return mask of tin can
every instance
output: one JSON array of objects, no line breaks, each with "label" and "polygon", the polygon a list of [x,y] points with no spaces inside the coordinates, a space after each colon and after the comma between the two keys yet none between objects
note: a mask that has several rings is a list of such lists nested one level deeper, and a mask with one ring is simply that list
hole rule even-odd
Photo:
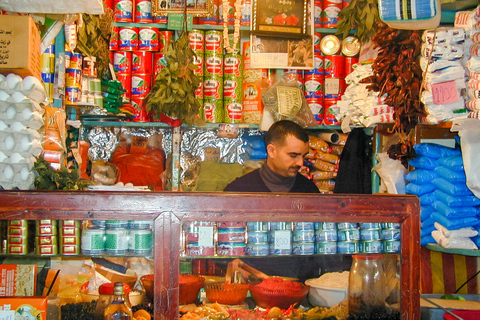
[{"label": "tin can", "polygon": [[225,108],[224,121],[226,123],[240,123],[242,122],[243,110],[243,106],[241,97],[237,99],[232,99],[228,97],[224,98],[224,110]]},{"label": "tin can", "polygon": [[132,70],[132,52],[128,51],[115,51],[117,52],[113,52],[113,64],[114,70],[116,74],[131,74]]},{"label": "tin can", "polygon": [[293,242],[314,242],[315,240],[315,232],[312,228],[312,230],[294,230],[293,233]]},{"label": "tin can", "polygon": [[143,98],[147,95],[151,88],[152,76],[143,74],[143,75],[140,74],[139,74],[132,75],[132,77],[131,98]]},{"label": "tin can", "polygon": [[61,226],[59,235],[62,237],[71,237],[80,236],[81,234],[81,229],[78,227],[62,227]]},{"label": "tin can", "polygon": [[20,236],[7,236],[7,243],[13,245],[13,244],[20,245],[27,245],[28,243],[28,236],[24,236],[18,235]]},{"label": "tin can", "polygon": [[154,22],[160,24],[167,24],[168,22],[168,16],[157,16],[155,17],[154,18]]},{"label": "tin can", "polygon": [[339,12],[341,11],[343,6],[343,2],[342,1],[334,0],[324,0],[323,12],[322,19],[322,24],[323,28],[336,28],[338,23],[339,16]]},{"label": "tin can", "polygon": [[127,51],[131,51],[138,50],[138,28],[134,27],[120,27],[119,30],[119,50]]},{"label": "tin can", "polygon": [[51,236],[36,236],[35,239],[35,244],[38,248],[38,246],[49,245],[56,245],[57,243],[57,236],[53,235],[49,235]]},{"label": "tin can", "polygon": [[[203,81],[201,81],[198,86],[194,93],[195,93],[196,99],[198,99],[200,103],[201,106],[203,106],[203,100],[204,96],[203,89]],[[203,117],[202,118],[203,120]]]},{"label": "tin can", "polygon": [[324,118],[323,123],[326,125],[339,125],[340,123],[336,117],[336,106],[338,99],[325,99],[324,102]]},{"label": "tin can", "polygon": [[[223,97],[223,77],[205,77],[204,81],[203,86],[204,97],[208,99],[220,99],[220,101]],[[222,106],[223,108],[223,104],[222,102]]]},{"label": "tin can", "polygon": [[223,35],[222,31],[216,30],[208,30],[205,34],[205,54],[217,54],[222,55],[223,53]]},{"label": "tin can", "polygon": [[149,114],[148,114],[144,105],[145,98],[144,97],[142,98],[131,98],[131,103],[134,109],[134,117],[133,121],[136,122],[149,122],[151,119]]},{"label": "tin can", "polygon": [[114,5],[115,11],[114,9],[115,21],[118,22],[133,22],[133,1],[131,0],[116,0],[114,1]]},{"label": "tin can", "polygon": [[243,1],[242,2],[243,6],[241,10],[241,16],[240,25],[249,26],[251,23],[251,16],[252,4],[252,0],[245,0]]},{"label": "tin can", "polygon": [[314,67],[313,74],[324,76],[325,74],[325,56],[319,54],[315,54],[314,57]]},{"label": "tin can", "polygon": [[218,221],[216,222],[218,230],[225,229],[233,229],[231,228],[240,229],[244,229],[245,227],[245,223],[241,221]]},{"label": "tin can", "polygon": [[187,244],[187,255],[190,256],[213,256],[215,253],[215,247],[210,247],[198,246],[198,243],[194,242],[190,242],[188,243]]},{"label": "tin can", "polygon": [[380,229],[361,229],[360,232],[360,240],[365,241],[381,240],[380,239]]},{"label": "tin can", "polygon": [[153,23],[154,21],[153,16],[152,18],[151,7],[152,5],[151,0],[135,0],[135,15],[134,22],[139,23]]},{"label": "tin can", "polygon": [[241,54],[237,54],[233,53],[235,54],[226,54],[224,57],[224,76],[227,77],[242,77],[243,75],[243,59]]},{"label": "tin can", "polygon": [[78,69],[67,68],[65,71],[66,86],[69,87],[80,88],[81,86],[81,71],[82,70]]},{"label": "tin can", "polygon": [[336,241],[338,240],[337,231],[335,230],[318,230],[316,231],[315,232],[315,241],[319,242],[330,241]]},{"label": "tin can", "polygon": [[383,245],[382,241],[376,240],[374,241],[362,241],[363,250],[361,250],[365,253],[379,253],[383,251]]},{"label": "tin can", "polygon": [[142,51],[159,51],[160,46],[159,39],[159,33],[158,28],[150,27],[142,27],[138,29],[138,49]]},{"label": "tin can", "polygon": [[344,56],[340,55],[326,55],[324,59],[325,77],[336,78],[344,78],[345,76],[345,63]]},{"label": "tin can", "polygon": [[322,37],[321,33],[317,32],[315,32],[313,37],[314,55],[319,55],[321,51],[320,46],[320,42]]},{"label": "tin can", "polygon": [[300,241],[296,242],[294,241],[292,244],[292,253],[295,255],[311,255],[315,253],[315,242]]},{"label": "tin can", "polygon": [[358,229],[341,229],[343,230],[338,230],[337,233],[338,241],[356,241],[360,240],[360,230]]},{"label": "tin can", "polygon": [[329,100],[336,103],[336,101],[340,100],[342,94],[344,93],[345,89],[345,79],[343,78],[331,78],[329,77],[324,79],[324,97],[325,101]]},{"label": "tin can", "polygon": [[321,28],[323,25],[322,19],[323,5],[323,1],[321,0],[315,0],[314,3],[314,27],[317,28]]},{"label": "tin can", "polygon": [[106,220],[90,220],[88,221],[90,225],[88,228],[106,228]]},{"label": "tin can", "polygon": [[7,225],[9,231],[12,227],[15,228],[24,228],[24,230],[28,230],[28,220],[8,220],[8,224]]},{"label": "tin can", "polygon": [[36,220],[35,223],[36,227],[47,226],[53,226],[57,227],[57,225],[58,225],[56,220],[47,220],[43,219],[45,220]]},{"label": "tin can", "polygon": [[51,244],[53,245],[46,245],[36,246],[35,250],[36,254],[41,255],[54,255],[58,254],[58,246],[55,244]]},{"label": "tin can", "polygon": [[320,254],[336,254],[337,252],[337,242],[321,241],[323,242],[316,242],[315,245],[315,253]]},{"label": "tin can", "polygon": [[400,252],[401,248],[401,242],[398,240],[390,240],[386,241],[383,241],[383,244],[384,252],[394,253],[395,252]]},{"label": "tin can", "polygon": [[294,231],[299,230],[314,230],[314,222],[294,222],[293,225],[293,229]]},{"label": "tin can", "polygon": [[288,255],[292,254],[292,248],[286,249],[276,249],[274,244],[272,243],[270,243],[269,246],[269,254],[272,255]]},{"label": "tin can", "polygon": [[218,229],[218,242],[240,242],[244,243],[245,241],[245,229],[243,228],[221,228],[223,229]]},{"label": "tin can", "polygon": [[94,228],[90,229],[82,229],[81,247],[82,253],[88,255],[102,255],[105,251],[105,239],[106,241],[105,233],[105,229],[99,229]]},{"label": "tin can", "polygon": [[193,232],[195,231],[191,231],[187,233],[187,241],[190,242],[198,242],[199,236],[199,232],[197,231]]},{"label": "tin can", "polygon": [[400,229],[382,229],[381,232],[381,239],[384,240],[400,240],[401,236],[401,232]]},{"label": "tin can", "polygon": [[336,230],[337,228],[337,223],[331,222],[315,222],[314,225],[315,230]]},{"label": "tin can", "polygon": [[197,55],[193,57],[193,64],[199,68],[193,71],[193,73],[200,77],[203,77],[204,75],[204,58],[205,58],[203,54],[197,54]]},{"label": "tin can", "polygon": [[380,223],[360,223],[359,225],[360,229],[380,229],[381,226]]},{"label": "tin can", "polygon": [[345,76],[349,75],[354,69],[353,70],[353,65],[358,63],[359,61],[360,60],[356,57],[345,57]]},{"label": "tin can", "polygon": [[106,220],[106,224],[105,222],[106,228],[127,228],[128,226],[128,220]]},{"label": "tin can", "polygon": [[153,69],[154,79],[156,79],[156,77],[161,70],[166,67],[167,62],[166,62],[164,53],[154,53],[153,58]]},{"label": "tin can", "polygon": [[244,242],[218,242],[217,247],[217,254],[220,256],[244,256],[246,253],[246,246]]},{"label": "tin can", "polygon": [[273,231],[280,230],[292,230],[292,222],[270,222],[269,225],[269,230]]},{"label": "tin can", "polygon": [[25,243],[25,245],[15,244],[8,244],[7,247],[7,254],[21,255],[28,254],[28,247]]},{"label": "tin can", "polygon": [[152,231],[151,229],[129,229],[128,232],[128,252],[139,254],[150,254],[152,250],[153,246],[153,242]]},{"label": "tin can", "polygon": [[401,224],[399,223],[381,223],[381,228],[386,229],[399,229],[401,228]]},{"label": "tin can", "polygon": [[37,226],[36,229],[36,235],[39,236],[45,236],[56,235],[57,233],[57,226],[55,225],[49,225],[45,226]]},{"label": "tin can", "polygon": [[82,235],[77,235],[79,236],[61,236],[59,239],[59,245],[80,245],[81,241],[80,242],[81,236]]},{"label": "tin can", "polygon": [[322,77],[314,75],[306,75],[305,78],[304,89],[304,93],[306,98],[312,98],[323,99],[324,95],[324,80]]},{"label": "tin can", "polygon": [[246,246],[246,255],[259,256],[264,256],[269,254],[269,244],[267,243],[248,243]]},{"label": "tin can", "polygon": [[79,255],[81,251],[80,246],[81,245],[60,245],[59,248],[59,253],[63,255]]},{"label": "tin can", "polygon": [[362,252],[361,247],[361,245],[359,241],[338,241],[337,244],[337,253],[346,254],[358,253]]},{"label": "tin can", "polygon": [[144,51],[134,51],[131,53],[132,69],[131,67],[132,74],[141,74],[152,75],[153,73],[153,56],[152,52]]},{"label": "tin can", "polygon": [[277,247],[283,246],[287,246],[289,242],[291,245],[292,235],[292,231],[288,230],[276,230],[274,231],[270,231],[269,237],[270,243],[270,244],[274,244]]},{"label": "tin can", "polygon": [[119,255],[127,253],[128,251],[129,242],[127,230],[126,228],[110,228],[112,229],[107,228],[105,231],[105,247],[106,253],[114,255]]},{"label": "tin can", "polygon": [[307,103],[311,111],[314,116],[317,123],[318,124],[322,124],[323,122],[324,116],[323,97],[321,98],[307,98]]},{"label": "tin can", "polygon": [[159,31],[159,36],[160,40],[159,47],[159,51],[163,53],[165,52],[170,44],[173,40],[174,33],[171,31],[170,31],[163,30]]},{"label": "tin can", "polygon": [[337,228],[340,229],[356,229],[358,228],[358,224],[356,223],[352,223],[344,222],[342,223],[337,223]]},{"label": "tin can", "polygon": [[340,50],[341,46],[341,43],[338,37],[334,35],[327,35],[322,38],[320,42],[320,46],[321,52],[325,55],[333,55],[337,54]]},{"label": "tin can", "polygon": [[347,37],[343,39],[341,46],[341,51],[344,56],[349,57],[353,57],[358,55],[360,51],[361,46],[359,41],[357,37],[351,36],[347,36]]},{"label": "tin can", "polygon": [[214,55],[206,53],[204,61],[204,73],[205,77],[222,77],[223,75],[223,56],[219,55]]},{"label": "tin can", "polygon": [[247,242],[256,244],[259,243],[265,243],[269,242],[269,235],[268,231],[248,231],[247,236]]},{"label": "tin can", "polygon": [[[224,114],[225,112],[222,98],[218,99],[207,97],[205,95],[204,99],[203,110],[205,116],[205,120],[209,123],[222,123],[224,120]],[[204,88],[204,95],[205,93],[205,86]]]},{"label": "tin can", "polygon": [[269,223],[267,222],[256,222],[249,221],[247,224],[248,231],[269,231]]},{"label": "tin can", "polygon": [[242,96],[243,98],[243,83],[242,78],[224,78],[224,98],[229,98],[233,101],[242,103],[241,102],[243,101]]},{"label": "tin can", "polygon": [[205,30],[194,29],[189,32],[189,42],[190,46],[195,53],[200,54],[204,54],[205,50]]}]

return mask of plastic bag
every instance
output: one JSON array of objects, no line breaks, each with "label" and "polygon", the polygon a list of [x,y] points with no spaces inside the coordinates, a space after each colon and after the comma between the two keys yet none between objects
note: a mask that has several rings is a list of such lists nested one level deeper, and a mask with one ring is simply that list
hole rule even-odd
[{"label": "plastic bag", "polygon": [[427,205],[429,206],[422,206],[420,207],[421,219],[422,222],[429,218],[430,216],[435,210],[431,205]]},{"label": "plastic bag", "polygon": [[381,179],[381,184],[380,189],[387,193],[392,194],[405,194],[405,180],[404,178],[406,171],[405,167],[401,163],[400,161],[391,159],[386,152],[378,153],[376,157],[378,164],[373,167],[371,171],[375,170]]},{"label": "plastic bag", "polygon": [[419,184],[433,182],[431,181],[439,177],[437,173],[436,174],[433,170],[421,169],[415,169],[415,170],[408,172],[405,176],[405,180],[415,183]]},{"label": "plastic bag", "polygon": [[433,192],[436,188],[435,184],[430,183],[418,184],[412,183],[406,184],[405,191],[407,194],[411,194],[419,196],[429,193]]},{"label": "plastic bag", "polygon": [[432,205],[437,199],[434,193],[435,192],[432,192],[422,195],[419,197],[421,205],[422,206]]},{"label": "plastic bag", "polygon": [[466,176],[464,172],[458,171],[454,171],[442,166],[439,166],[435,168],[435,172],[446,180],[453,183],[465,183],[466,181]]},{"label": "plastic bag", "polygon": [[458,155],[462,154],[461,153],[459,149],[454,149],[437,144],[431,143],[420,143],[413,146],[413,147],[417,155],[424,156],[432,158],[440,158],[448,156]]},{"label": "plastic bag", "polygon": [[475,217],[479,212],[478,208],[474,207],[466,206],[468,207],[463,207],[451,208],[441,201],[435,201],[432,205],[432,206],[435,210],[443,215],[448,218],[454,218],[467,217],[472,216],[470,217]]},{"label": "plastic bag", "polygon": [[439,165],[441,165],[453,171],[464,171],[464,168],[463,161],[461,153],[460,155],[450,156],[438,159],[437,161]]},{"label": "plastic bag", "polygon": [[442,191],[438,189],[434,191],[435,197],[439,200],[443,202],[450,207],[458,207],[475,206],[480,205],[480,199],[474,196],[452,196],[447,194]]},{"label": "plastic bag", "polygon": [[437,212],[433,212],[431,216],[434,220],[450,230],[453,230],[478,225],[480,222],[476,217],[469,217],[454,219],[450,218],[446,218],[446,217]]},{"label": "plastic bag", "polygon": [[466,196],[473,195],[471,191],[468,188],[465,183],[452,183],[441,177],[432,180],[433,184],[439,189],[447,193],[448,194],[455,196]]},{"label": "plastic bag", "polygon": [[436,160],[428,157],[422,156],[418,156],[413,159],[409,161],[409,165],[415,168],[420,169],[435,169],[438,165],[438,164]]}]

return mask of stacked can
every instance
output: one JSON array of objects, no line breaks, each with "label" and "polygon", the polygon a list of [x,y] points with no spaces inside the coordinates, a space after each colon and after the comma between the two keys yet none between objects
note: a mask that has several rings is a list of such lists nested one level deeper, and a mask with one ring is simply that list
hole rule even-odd
[{"label": "stacked can", "polygon": [[153,231],[152,233],[153,221],[132,220],[128,222],[128,252],[137,255],[141,255],[143,256],[152,254],[153,244]]},{"label": "stacked can", "polygon": [[359,62],[358,54],[359,54],[361,46],[359,41],[357,37],[351,36],[347,36],[342,42],[342,46],[341,50],[342,52],[345,57],[345,77],[349,75],[353,70],[353,66],[354,64]]},{"label": "stacked can", "polygon": [[150,120],[143,103],[152,86],[153,62],[153,53],[149,51],[132,51],[132,73],[131,96],[130,100],[135,110],[134,121],[143,122]]},{"label": "stacked can", "polygon": [[20,255],[27,254],[29,249],[28,246],[28,234],[29,228],[27,220],[9,220],[7,226],[7,247],[6,254],[15,254]]},{"label": "stacked can", "polygon": [[105,253],[113,255],[125,255],[128,251],[128,221],[124,220],[106,220],[105,239]]},{"label": "stacked can", "polygon": [[225,110],[224,119],[225,123],[238,123],[242,122],[243,106],[243,57],[238,51],[233,53],[227,53],[224,58],[224,106]]},{"label": "stacked can", "polygon": [[342,10],[343,6],[343,1],[341,0],[323,0],[322,21],[322,27],[325,28],[337,28],[339,16],[339,12]]},{"label": "stacked can", "polygon": [[215,249],[214,236],[216,227],[214,222],[209,222],[195,221],[184,225],[184,229],[186,232],[186,252],[188,256],[211,256],[215,255]]},{"label": "stacked can", "polygon": [[323,18],[323,14],[322,16],[323,10],[323,0],[315,0],[314,3],[314,10],[313,14],[314,18],[314,27],[317,28],[321,28],[323,24],[322,20]]},{"label": "stacked can", "polygon": [[59,249],[59,253],[65,255],[79,255],[81,251],[80,250],[81,229],[81,225],[80,221],[76,220],[60,220],[59,223],[59,237],[58,241]]},{"label": "stacked can", "polygon": [[199,86],[195,91],[195,96],[201,106],[199,114],[200,118],[204,118],[203,112],[204,98],[203,86],[204,78],[204,69],[205,47],[205,31],[197,29],[193,29],[189,34],[189,40],[190,46],[196,55],[193,62],[199,69],[194,70],[194,74],[198,76],[200,80]]},{"label": "stacked can", "polygon": [[337,254],[337,224],[332,222],[319,222],[314,224],[315,230],[315,239],[316,243],[315,244],[316,248],[315,253],[320,254]]},{"label": "stacked can", "polygon": [[222,31],[214,30],[208,30],[205,34],[205,47],[204,70],[204,81],[203,85],[204,99],[203,111],[206,122],[213,123],[219,123],[224,122],[224,116],[225,112],[224,108],[223,97],[224,82],[223,75],[223,61],[224,57],[223,52],[223,36]]},{"label": "stacked can", "polygon": [[[318,124],[322,124],[323,120],[324,112],[323,106],[324,102],[324,58],[321,54],[320,48],[319,44],[314,46],[314,69],[304,71],[304,92],[308,105],[314,116]],[[319,43],[321,36],[317,33],[314,41]]]},{"label": "stacked can", "polygon": [[344,57],[339,54],[341,46],[340,40],[335,35],[328,35],[321,39],[320,46],[321,52],[325,55],[324,60],[324,73],[325,77],[324,96],[324,116],[323,123],[327,125],[339,125],[338,121],[335,116],[335,110],[337,102],[340,98],[345,88],[345,66]]},{"label": "stacked can", "polygon": [[94,104],[102,108],[103,106],[103,99],[101,85],[101,81],[97,78],[96,57],[84,57],[82,65],[82,80],[81,91],[82,93],[80,101],[83,102]]},{"label": "stacked can", "polygon": [[217,222],[217,247],[216,251],[219,256],[242,256],[246,254],[245,233],[246,231],[244,222]]},{"label": "stacked can", "polygon": [[54,83],[55,63],[55,45],[53,41],[41,55],[41,72],[42,80],[48,100],[53,102],[53,87]]},{"label": "stacked can", "polygon": [[117,22],[134,22],[134,18],[133,14],[134,8],[134,4],[132,0],[114,0],[114,20]]},{"label": "stacked can", "polygon": [[82,63],[83,56],[79,53],[66,51],[65,54],[65,90],[66,92],[65,97],[65,101],[67,105],[76,105],[81,99],[82,68]]},{"label": "stacked can", "polygon": [[247,255],[260,256],[269,255],[269,222],[252,221],[247,223],[247,238],[246,253]]},{"label": "stacked can", "polygon": [[383,244],[381,240],[380,227],[380,223],[360,223],[360,234],[361,246],[362,252],[367,253],[379,253],[383,251]]},{"label": "stacked can", "polygon": [[310,255],[315,253],[315,237],[314,222],[294,222],[293,224],[292,249],[292,253],[296,255]]},{"label": "stacked can", "polygon": [[287,255],[292,254],[293,249],[292,244],[292,222],[270,222],[269,231],[269,254],[274,255]]},{"label": "stacked can", "polygon": [[36,254],[41,255],[53,255],[58,254],[57,235],[57,220],[36,220],[36,229],[35,246],[35,250]]},{"label": "stacked can", "polygon": [[114,51],[110,53],[111,57],[111,60],[113,64],[114,71],[118,81],[120,81],[125,91],[122,95],[122,99],[125,101],[131,101],[132,81],[132,51]]},{"label": "stacked can", "polygon": [[199,17],[198,22],[198,24],[203,25],[215,25],[219,24],[220,20],[220,15],[222,15],[221,7],[222,5],[222,0],[214,0],[210,3],[213,5],[213,12],[207,16],[203,17]]},{"label": "stacked can", "polygon": [[153,23],[154,21],[151,10],[152,5],[152,1],[150,0],[135,0],[134,3],[135,3],[135,7],[134,22],[139,23]]},{"label": "stacked can", "polygon": [[383,251],[390,253],[400,252],[401,246],[401,223],[381,223],[381,237],[383,244]]},{"label": "stacked can", "polygon": [[119,27],[115,26],[112,26],[112,31],[109,42],[109,50],[112,51],[118,51],[119,49]]},{"label": "stacked can", "polygon": [[362,251],[361,249],[360,236],[360,231],[357,223],[352,223],[345,222],[341,223],[337,223],[337,252],[343,254],[347,254],[358,253]]},{"label": "stacked can", "polygon": [[89,255],[103,255],[105,252],[105,246],[106,236],[105,232],[106,228],[106,224],[104,220],[94,220],[89,223],[85,223],[82,230],[81,241],[81,250],[82,254]]}]

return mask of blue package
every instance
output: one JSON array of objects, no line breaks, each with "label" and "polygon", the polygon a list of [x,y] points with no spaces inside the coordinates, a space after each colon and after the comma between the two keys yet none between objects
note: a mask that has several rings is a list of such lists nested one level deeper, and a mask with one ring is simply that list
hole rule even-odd
[{"label": "blue package", "polygon": [[434,179],[439,177],[437,173],[433,170],[421,169],[415,169],[415,170],[408,172],[404,177],[406,181],[417,183],[417,184],[430,182]]},{"label": "blue package", "polygon": [[451,170],[456,171],[464,171],[464,168],[463,159],[461,155],[456,155],[454,156],[444,157],[437,160],[438,164],[448,168]]},{"label": "blue package", "polygon": [[461,207],[451,208],[441,201],[435,201],[432,205],[432,206],[436,211],[449,218],[452,217],[452,218],[469,217],[475,216],[479,213],[479,209],[476,207],[471,206]]},{"label": "blue package", "polygon": [[425,236],[431,235],[431,232],[436,230],[437,229],[433,226],[428,226],[430,227],[422,228],[421,229],[421,237],[423,238]]},{"label": "blue package", "polygon": [[437,199],[434,193],[435,192],[431,192],[423,195],[419,197],[421,205],[422,206],[432,205]]},{"label": "blue package", "polygon": [[429,193],[430,193],[436,189],[436,186],[430,183],[419,184],[413,183],[408,183],[405,187],[405,193],[407,194],[411,194],[419,196]]},{"label": "blue package", "polygon": [[422,228],[426,228],[434,225],[435,221],[431,216],[420,224]]},{"label": "blue package", "polygon": [[466,176],[464,171],[455,171],[451,170],[446,167],[442,166],[437,166],[434,170],[438,175],[444,178],[448,181],[453,182],[461,182],[465,183],[466,181]]},{"label": "blue package", "polygon": [[420,208],[421,220],[422,222],[429,218],[430,216],[435,210],[431,205],[426,205],[428,206],[421,206]]},{"label": "blue package", "polygon": [[450,207],[459,207],[476,206],[480,205],[480,199],[474,196],[453,196],[449,195],[442,191],[438,189],[434,191],[434,193],[435,197]]},{"label": "blue package", "polygon": [[466,185],[466,184],[461,182],[457,183],[452,183],[448,181],[442,177],[440,177],[431,181],[437,188],[448,194],[455,196],[469,196],[474,194],[470,191],[470,190]]},{"label": "blue package", "polygon": [[418,156],[413,159],[409,161],[409,165],[417,169],[435,169],[438,165],[436,159],[431,158],[422,156]]},{"label": "blue package", "polygon": [[432,218],[446,228],[450,230],[455,230],[466,227],[473,227],[479,224],[480,222],[477,218],[478,217],[467,217],[455,219],[451,218],[448,218],[437,212],[435,212],[431,214],[431,218]]},{"label": "blue package", "polygon": [[458,149],[452,149],[452,148],[437,144],[431,143],[420,143],[413,146],[413,148],[417,155],[423,156],[431,158],[439,158],[448,156],[457,155],[461,154],[461,151]]},{"label": "blue package", "polygon": [[430,235],[432,234],[428,235],[427,235],[421,238],[421,245],[424,246],[428,244],[434,244],[436,243],[435,239]]}]

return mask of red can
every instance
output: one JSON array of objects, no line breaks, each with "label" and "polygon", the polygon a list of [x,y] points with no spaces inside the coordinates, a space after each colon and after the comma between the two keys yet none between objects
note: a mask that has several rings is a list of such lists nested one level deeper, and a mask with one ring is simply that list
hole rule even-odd
[{"label": "red can", "polygon": [[336,78],[344,78],[345,76],[345,57],[342,55],[327,55],[324,59],[325,77]]},{"label": "red can", "polygon": [[323,123],[324,117],[324,102],[323,98],[306,98],[308,105],[314,116],[316,121],[319,125]]},{"label": "red can", "polygon": [[359,62],[359,61],[358,57],[345,57],[345,76],[349,75],[352,71],[353,73],[353,65]]},{"label": "red can", "polygon": [[108,8],[109,9],[113,10],[113,0],[102,0],[102,3],[104,10]]},{"label": "red can", "polygon": [[117,74],[131,74],[132,70],[132,52],[128,51],[116,51],[114,52],[113,53],[113,62],[114,72]]},{"label": "red can", "polygon": [[322,17],[323,5],[323,1],[321,0],[315,0],[314,3],[314,27],[317,28],[321,28],[322,26]]},{"label": "red can", "polygon": [[153,56],[152,52],[144,51],[133,51],[132,54],[132,74],[143,74],[152,75],[153,67],[153,60],[152,56]]},{"label": "red can", "polygon": [[314,51],[315,53],[319,53],[321,52],[320,43],[321,37],[322,39],[321,33],[317,32],[315,32],[313,38]]},{"label": "red can", "polygon": [[135,22],[138,23],[152,23],[155,21],[154,20],[151,13],[151,8],[152,4],[151,0],[135,0]]},{"label": "red can", "polygon": [[208,54],[223,54],[223,35],[222,31],[218,30],[208,30],[205,34],[205,53]]},{"label": "red can", "polygon": [[325,56],[321,55],[320,56],[320,53],[314,55],[314,70],[313,74],[319,75],[323,77],[325,76]]},{"label": "red can", "polygon": [[159,51],[160,46],[159,39],[159,33],[158,28],[150,27],[143,27],[138,29],[138,35],[139,41],[138,45],[138,49],[144,51]]},{"label": "red can", "polygon": [[343,78],[325,78],[324,84],[325,92],[324,90],[324,95],[325,99],[339,99],[344,92],[345,90],[345,79]]},{"label": "red can", "polygon": [[152,76],[143,74],[144,75],[135,74],[137,75],[132,75],[131,80],[131,97],[134,98],[143,98],[147,95],[151,88],[152,78]]},{"label": "red can", "polygon": [[114,26],[112,27],[112,31],[109,43],[109,50],[114,51],[119,50],[119,42],[118,27]]},{"label": "red can", "polygon": [[217,78],[212,78],[204,79],[204,97],[208,98],[217,99],[222,99],[223,97],[223,77],[215,77]]},{"label": "red can", "polygon": [[240,101],[224,101],[225,105],[225,122],[230,123],[241,122],[243,113],[243,106],[240,99]]},{"label": "red can", "polygon": [[338,99],[325,99],[324,102],[324,118],[323,123],[326,125],[339,125],[340,123],[336,118],[335,116],[336,112],[336,106]]},{"label": "red can", "polygon": [[173,40],[173,31],[167,31],[161,30],[163,31],[159,31],[159,39],[160,41],[159,46],[159,50],[157,51],[163,52],[167,49],[169,45]]},{"label": "red can", "polygon": [[132,27],[120,27],[119,30],[119,50],[128,51],[138,50],[138,28]]},{"label": "red can", "polygon": [[132,76],[129,74],[118,74],[117,76],[117,80],[121,82],[123,87],[126,91],[123,95],[122,93],[122,98],[127,101],[130,101],[131,97]]},{"label": "red can", "polygon": [[135,111],[133,122],[149,122],[150,118],[146,111],[145,107],[143,103],[144,103],[145,98],[131,98],[131,103]]},{"label": "red can", "polygon": [[210,76],[219,77],[223,76],[223,57],[218,55],[206,55],[205,58],[205,66],[204,73],[206,76]]},{"label": "red can", "polygon": [[133,22],[133,1],[131,0],[115,0],[114,3],[114,7],[115,21],[118,22]]},{"label": "red can", "polygon": [[158,16],[154,18],[155,22],[156,23],[163,24],[167,24],[168,22],[168,16]]},{"label": "red can", "polygon": [[154,53],[153,56],[153,67],[154,79],[162,69],[165,68],[166,64],[165,55],[162,53]]},{"label": "red can", "polygon": [[304,79],[304,91],[306,99],[311,98],[323,99],[324,95],[324,78],[321,76],[313,74],[309,74],[311,75],[306,75]]},{"label": "red can", "polygon": [[325,28],[336,28],[338,23],[339,13],[342,9],[343,7],[343,1],[341,0],[324,0],[324,3],[322,15],[322,27]]}]

